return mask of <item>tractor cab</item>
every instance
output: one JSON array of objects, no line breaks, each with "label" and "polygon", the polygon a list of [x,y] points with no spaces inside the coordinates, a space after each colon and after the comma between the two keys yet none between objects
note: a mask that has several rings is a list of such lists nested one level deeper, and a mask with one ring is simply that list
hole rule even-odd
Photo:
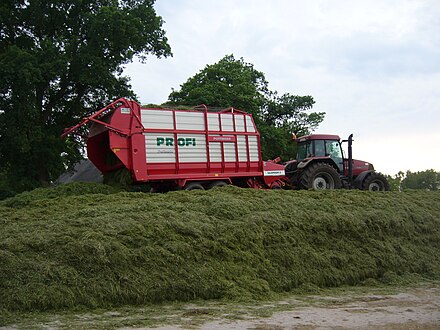
[{"label": "tractor cab", "polygon": [[296,161],[301,162],[307,159],[326,158],[331,159],[334,164],[338,169],[340,173],[344,173],[344,161],[342,149],[339,136],[335,135],[328,135],[318,134],[316,135],[311,135],[300,137],[297,141],[297,154]]}]

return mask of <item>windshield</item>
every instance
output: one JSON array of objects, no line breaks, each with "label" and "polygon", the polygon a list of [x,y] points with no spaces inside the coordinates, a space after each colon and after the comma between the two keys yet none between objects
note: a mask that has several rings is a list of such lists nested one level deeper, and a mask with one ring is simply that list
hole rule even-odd
[{"label": "windshield", "polygon": [[342,163],[343,157],[339,141],[335,140],[314,140],[312,141],[308,141],[302,142],[297,145],[297,160],[300,161],[307,158],[312,157],[331,157],[340,168]]}]

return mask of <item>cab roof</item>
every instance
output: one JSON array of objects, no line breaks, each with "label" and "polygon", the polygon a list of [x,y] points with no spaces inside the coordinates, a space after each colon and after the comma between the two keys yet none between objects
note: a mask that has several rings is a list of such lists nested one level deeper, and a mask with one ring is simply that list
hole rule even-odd
[{"label": "cab roof", "polygon": [[340,139],[341,138],[337,135],[323,134],[310,134],[312,135],[303,136],[296,139],[297,142],[302,142],[312,140],[335,140],[339,141]]}]

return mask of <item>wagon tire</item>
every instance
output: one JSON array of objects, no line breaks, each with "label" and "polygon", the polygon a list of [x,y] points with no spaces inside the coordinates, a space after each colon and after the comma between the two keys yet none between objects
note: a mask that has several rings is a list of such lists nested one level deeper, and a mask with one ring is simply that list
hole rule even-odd
[{"label": "wagon tire", "polygon": [[207,186],[207,189],[211,189],[217,187],[223,187],[229,185],[224,181],[215,181],[211,183]]},{"label": "wagon tire", "polygon": [[150,188],[149,192],[152,193],[164,193],[169,191],[169,189],[166,189],[168,188],[160,185],[156,186],[154,186]]},{"label": "wagon tire", "polygon": [[185,185],[184,190],[189,190],[187,191],[194,190],[204,190],[204,187],[199,183],[191,182],[193,183],[189,183]]},{"label": "wagon tire", "polygon": [[332,166],[326,163],[314,163],[304,170],[300,178],[300,186],[304,189],[325,190],[340,189],[342,186],[342,182],[339,175],[338,171]]},{"label": "wagon tire", "polygon": [[390,190],[390,186],[388,181],[384,175],[380,173],[373,172],[365,178],[362,184],[362,190],[373,191],[388,191]]}]

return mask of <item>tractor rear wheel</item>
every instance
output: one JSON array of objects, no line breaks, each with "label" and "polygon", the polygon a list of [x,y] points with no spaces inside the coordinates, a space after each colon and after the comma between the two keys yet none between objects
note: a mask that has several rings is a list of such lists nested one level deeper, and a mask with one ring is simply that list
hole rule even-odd
[{"label": "tractor rear wheel", "polygon": [[389,183],[384,175],[380,173],[372,172],[374,173],[372,173],[366,177],[362,184],[362,190],[375,191],[389,191],[390,189]]},{"label": "tractor rear wheel", "polygon": [[341,189],[342,183],[339,174],[335,168],[330,165],[326,163],[314,163],[305,169],[301,175],[300,180],[300,184],[302,188],[309,189],[319,190],[336,189]]}]

